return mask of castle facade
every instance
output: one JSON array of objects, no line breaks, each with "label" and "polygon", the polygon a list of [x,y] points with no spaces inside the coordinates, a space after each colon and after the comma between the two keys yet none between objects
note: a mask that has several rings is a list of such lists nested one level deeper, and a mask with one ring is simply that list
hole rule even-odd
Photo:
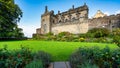
[{"label": "castle facade", "polygon": [[88,6],[85,3],[84,5],[76,8],[75,9],[73,4],[72,8],[67,11],[61,13],[59,10],[57,14],[56,13],[55,15],[53,10],[49,11],[48,10],[47,6],[46,5],[44,14],[41,15],[41,28],[39,28],[36,30],[36,34],[45,34],[51,32],[55,34],[57,34],[61,32],[69,32],[74,34],[85,33],[89,30],[93,28],[107,28],[111,30],[114,28],[120,28],[120,14],[107,16],[100,12],[100,9],[98,13],[99,14],[94,15],[96,16],[91,19],[88,18],[89,10]]}]

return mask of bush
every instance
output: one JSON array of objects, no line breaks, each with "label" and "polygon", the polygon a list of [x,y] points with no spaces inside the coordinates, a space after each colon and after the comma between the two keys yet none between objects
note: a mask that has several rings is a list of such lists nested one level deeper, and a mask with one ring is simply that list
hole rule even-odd
[{"label": "bush", "polygon": [[85,40],[85,38],[79,38],[79,40],[80,42],[84,42]]},{"label": "bush", "polygon": [[82,38],[86,38],[87,36],[87,34],[79,34],[80,39],[82,36]]},{"label": "bush", "polygon": [[70,63],[72,67],[73,68],[79,68],[79,66],[85,65],[83,64],[87,62],[91,65],[96,65],[100,68],[119,68],[120,66],[120,49],[116,49],[112,51],[109,51],[111,50],[107,47],[106,47],[103,49],[102,50],[97,47],[92,47],[94,48],[81,48],[76,52],[71,55],[70,59]]},{"label": "bush", "polygon": [[48,67],[51,61],[51,59],[50,61],[51,57],[50,54],[46,53],[42,51],[40,51],[36,53],[34,57],[34,60],[41,60],[43,64],[43,67],[46,68]]},{"label": "bush", "polygon": [[81,65],[77,67],[79,68],[100,68],[98,66],[94,64],[90,64],[89,62],[86,62]]},{"label": "bush", "polygon": [[30,48],[27,48],[21,47],[21,49],[16,51],[17,50],[13,51],[8,51],[6,46],[2,49],[0,49],[0,58],[1,56],[0,63],[0,67],[7,68],[21,68],[25,67],[25,65],[32,61],[33,57],[33,55],[29,49]]},{"label": "bush", "polygon": [[114,29],[112,32],[112,35],[116,36],[114,35],[120,35],[120,28],[116,28],[118,29]]},{"label": "bush", "polygon": [[104,28],[94,28],[90,30],[87,32],[87,36],[88,34],[90,38],[91,37],[97,38],[109,36],[110,32],[108,29]]},{"label": "bush", "polygon": [[112,34],[113,36],[113,43],[116,43],[120,48],[120,28],[118,29],[113,30]]},{"label": "bush", "polygon": [[117,35],[113,37],[113,43],[115,43],[119,46],[117,47],[120,47],[120,36]]},{"label": "bush", "polygon": [[50,32],[46,34],[44,35],[46,36],[52,36],[54,34]]},{"label": "bush", "polygon": [[33,61],[26,65],[25,68],[43,68],[43,66],[42,61],[36,61],[38,60],[34,61]]},{"label": "bush", "polygon": [[57,36],[61,38],[65,36],[68,36],[72,34],[68,32],[62,32],[57,35]]},{"label": "bush", "polygon": [[72,34],[68,32],[63,32],[59,33],[57,36],[56,34],[57,40],[58,41],[72,41],[74,39],[73,34]]},{"label": "bush", "polygon": [[37,66],[34,68],[44,68],[42,67],[47,68],[50,62],[50,55],[44,52],[41,52],[41,51],[35,54],[31,52],[31,50],[29,48],[21,46],[21,49],[12,51],[8,51],[7,48],[6,44],[4,47],[5,48],[0,49],[0,68],[26,68],[24,67],[29,68],[30,67]]}]

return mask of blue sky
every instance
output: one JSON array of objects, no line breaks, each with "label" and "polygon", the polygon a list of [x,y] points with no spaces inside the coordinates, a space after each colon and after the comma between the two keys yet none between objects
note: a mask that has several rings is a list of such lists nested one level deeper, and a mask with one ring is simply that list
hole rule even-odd
[{"label": "blue sky", "polygon": [[88,5],[89,9],[89,18],[93,17],[94,15],[97,11],[97,10],[101,10],[104,13],[109,15],[114,14],[120,13],[120,0],[15,0],[15,3],[18,4],[21,9],[23,13],[23,17],[22,17],[20,22],[18,23],[19,27],[23,28],[23,33],[24,31],[25,36],[30,37],[31,37],[33,33],[35,33],[37,28],[40,28],[41,18],[41,14],[43,14],[45,9],[46,4],[47,5],[50,12],[50,10],[54,10],[55,15],[58,11],[59,9],[61,13],[62,12],[69,10],[71,7],[72,9],[72,5],[76,6],[75,7],[75,8],[81,6],[85,3]]}]

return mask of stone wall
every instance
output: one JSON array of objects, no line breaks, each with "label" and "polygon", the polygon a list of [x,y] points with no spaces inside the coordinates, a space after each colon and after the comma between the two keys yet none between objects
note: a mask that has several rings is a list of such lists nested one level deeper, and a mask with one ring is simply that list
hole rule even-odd
[{"label": "stone wall", "polygon": [[65,25],[58,24],[52,27],[52,33],[57,34],[61,32],[69,32],[74,34],[85,33],[88,31],[88,23],[83,22],[85,23],[80,23],[80,21],[75,21],[73,22],[70,24],[71,23],[67,24],[63,24]]},{"label": "stone wall", "polygon": [[120,14],[116,14],[118,15],[113,15],[102,17],[97,18],[89,19],[88,24],[89,22],[89,29],[96,28],[107,28],[111,30],[111,29],[116,28],[120,28]]}]

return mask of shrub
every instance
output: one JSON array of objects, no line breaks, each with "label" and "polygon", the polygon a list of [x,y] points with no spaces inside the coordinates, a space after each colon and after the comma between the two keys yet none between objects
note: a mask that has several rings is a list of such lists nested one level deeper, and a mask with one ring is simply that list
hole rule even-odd
[{"label": "shrub", "polygon": [[57,37],[57,41],[72,41],[74,39],[73,34],[72,34],[68,32],[63,32],[59,33],[56,37]]},{"label": "shrub", "polygon": [[108,36],[110,33],[110,31],[108,29],[104,28],[94,28],[90,30],[87,32],[87,36],[88,35],[91,37],[97,38],[104,37]]},{"label": "shrub", "polygon": [[92,63],[92,65],[96,65],[100,67],[98,68],[119,68],[120,64],[120,49],[116,49],[111,51],[109,48],[110,47],[106,47],[103,49],[102,50],[97,47],[92,47],[94,48],[81,48],[76,52],[71,55],[70,59],[70,63],[72,67],[73,68],[80,68],[78,67],[84,65],[82,66],[86,65],[84,63],[88,62],[91,66]]},{"label": "shrub", "polygon": [[41,34],[33,34],[32,38],[36,40],[44,40],[45,38],[45,36]]},{"label": "shrub", "polygon": [[84,42],[85,40],[85,38],[79,38],[79,40],[80,42]]},{"label": "shrub", "polygon": [[21,47],[21,49],[16,51],[17,50],[13,51],[8,51],[6,45],[4,48],[0,50],[0,59],[1,57],[0,62],[0,67],[7,68],[22,68],[28,63],[31,61],[32,61],[33,57],[32,53],[31,52],[28,48]]},{"label": "shrub", "polygon": [[88,36],[85,34],[79,34],[79,37],[86,38]]},{"label": "shrub", "polygon": [[120,48],[120,36],[117,35],[113,37],[113,42],[116,43]]},{"label": "shrub", "polygon": [[120,28],[116,28],[118,29],[114,29],[112,32],[112,35],[120,35]]},{"label": "shrub", "polygon": [[46,34],[44,35],[46,36],[52,36],[54,34],[50,32]]},{"label": "shrub", "polygon": [[76,67],[79,68],[100,68],[98,66],[94,64],[90,64],[89,62],[86,62],[81,65]]},{"label": "shrub", "polygon": [[24,67],[29,68],[31,67],[32,68],[35,66],[35,68],[44,68],[42,67],[47,68],[50,62],[50,55],[44,52],[41,52],[41,51],[35,54],[31,52],[31,50],[29,48],[21,46],[21,49],[12,51],[8,51],[7,48],[7,46],[4,46],[4,48],[0,49],[0,68],[26,68]]},{"label": "shrub", "polygon": [[43,67],[47,68],[49,65],[51,61],[50,58],[51,60],[50,54],[46,53],[42,51],[40,51],[36,53],[34,57],[34,60],[41,60],[43,64]]},{"label": "shrub", "polygon": [[102,38],[94,38],[93,42],[94,41],[95,42],[102,43],[106,43],[107,41],[108,40],[104,37],[100,37]]},{"label": "shrub", "polygon": [[25,68],[43,68],[43,66],[42,61],[36,61],[38,60],[34,61],[33,61],[26,65]]}]

